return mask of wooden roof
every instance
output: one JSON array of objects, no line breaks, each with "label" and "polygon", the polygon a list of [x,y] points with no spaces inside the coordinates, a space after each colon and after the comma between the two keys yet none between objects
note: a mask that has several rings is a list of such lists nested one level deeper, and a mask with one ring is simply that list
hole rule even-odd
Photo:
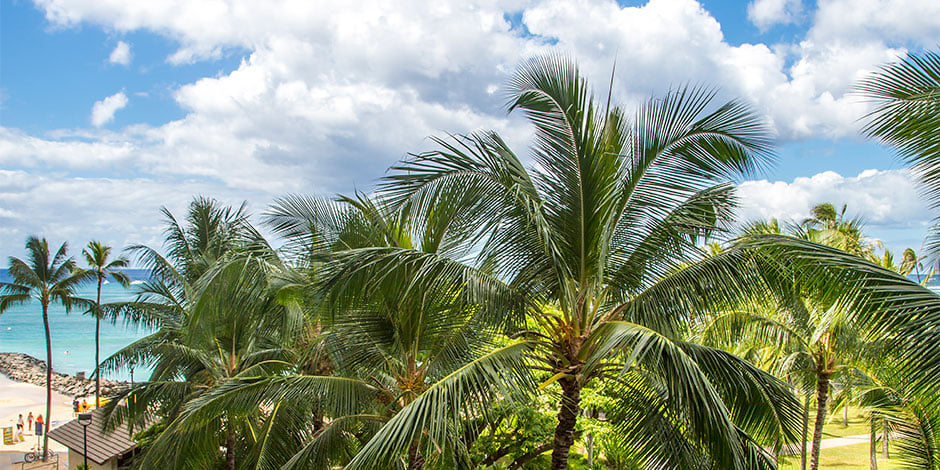
[{"label": "wooden roof", "polygon": [[[127,426],[123,424],[107,434],[103,429],[104,419],[100,410],[94,410],[92,422],[87,428],[87,440],[88,458],[98,464],[102,464],[115,457],[120,456],[136,448],[136,443],[130,438]],[[66,423],[49,431],[49,437],[59,442],[79,454],[83,454],[83,427],[76,418]]]}]

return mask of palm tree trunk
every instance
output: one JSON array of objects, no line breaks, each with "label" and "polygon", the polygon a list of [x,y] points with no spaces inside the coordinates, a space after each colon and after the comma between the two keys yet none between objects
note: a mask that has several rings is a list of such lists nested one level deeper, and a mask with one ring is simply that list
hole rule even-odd
[{"label": "palm tree trunk", "polygon": [[849,423],[848,422],[848,405],[846,404],[843,408],[843,425],[844,427],[848,427]]},{"label": "palm tree trunk", "polygon": [[95,378],[96,382],[95,387],[95,404],[96,410],[100,405],[100,372],[98,369],[100,362],[99,352],[100,352],[99,342],[100,330],[100,316],[101,312],[100,305],[102,282],[103,278],[99,276],[98,279],[96,304],[95,305],[96,310],[95,315],[96,324],[95,333]]},{"label": "palm tree trunk", "polygon": [[877,446],[876,444],[877,442],[876,425],[874,414],[871,418],[870,431],[870,470],[877,470],[877,454],[876,450]]},{"label": "palm tree trunk", "polygon": [[821,371],[818,373],[817,394],[817,407],[816,420],[814,424],[814,431],[810,463],[810,470],[818,470],[818,465],[823,426],[825,422],[827,409],[827,404],[831,372]]},{"label": "palm tree trunk", "polygon": [[810,400],[810,396],[807,394],[804,398],[803,421],[801,445],[801,470],[807,470],[807,449],[808,427],[808,423]]},{"label": "palm tree trunk", "polygon": [[231,432],[229,432],[226,439],[226,451],[225,455],[226,459],[226,470],[235,470],[235,450],[234,452],[235,443],[234,434]]},{"label": "palm tree trunk", "polygon": [[883,420],[884,425],[882,432],[883,457],[883,458],[888,459],[890,458],[889,449],[889,430],[887,418]]},{"label": "palm tree trunk", "polygon": [[46,409],[45,420],[43,424],[43,461],[47,461],[48,451],[48,431],[51,426],[52,421],[51,410],[51,384],[52,362],[51,339],[48,317],[48,303],[44,302],[42,305],[42,313],[46,344],[47,359],[46,366]]},{"label": "palm tree trunk", "polygon": [[574,431],[579,411],[580,397],[580,388],[575,379],[566,377],[559,380],[563,393],[560,403],[560,409],[558,415],[558,422],[554,435],[551,470],[566,470],[567,466],[570,448],[574,440]]}]

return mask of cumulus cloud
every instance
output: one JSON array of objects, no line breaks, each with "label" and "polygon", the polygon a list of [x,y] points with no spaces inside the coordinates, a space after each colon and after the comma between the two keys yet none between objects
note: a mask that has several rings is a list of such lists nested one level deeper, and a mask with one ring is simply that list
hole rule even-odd
[{"label": "cumulus cloud", "polygon": [[128,104],[128,100],[123,91],[107,97],[102,100],[95,103],[92,108],[90,120],[95,127],[100,127],[113,120],[115,113],[119,110],[123,108]]},{"label": "cumulus cloud", "polygon": [[202,194],[214,197],[224,204],[237,205],[247,199],[256,203],[248,208],[259,212],[271,201],[268,194],[249,190],[228,188],[216,182],[197,180],[177,180],[161,178],[91,178],[63,176],[39,171],[11,170],[0,169],[0,219],[7,218],[2,225],[10,230],[0,231],[0,246],[4,247],[4,255],[22,256],[20,249],[28,235],[49,236],[54,243],[69,242],[74,249],[83,245],[90,239],[98,239],[118,248],[133,244],[142,243],[157,247],[161,245],[163,228],[160,213],[160,207],[166,207],[177,215],[183,214],[193,195]]},{"label": "cumulus cloud", "polygon": [[760,180],[743,182],[738,187],[738,195],[742,202],[740,215],[743,221],[774,218],[784,221],[800,221],[810,216],[811,207],[828,201],[838,207],[845,203],[850,213],[863,215],[867,224],[913,227],[925,227],[930,219],[926,202],[919,197],[914,179],[907,170],[877,170],[871,169],[854,176],[844,176],[832,171],[827,171],[808,177],[798,177],[791,182]]},{"label": "cumulus cloud", "polygon": [[744,222],[774,218],[786,223],[797,223],[809,217],[811,208],[817,204],[828,202],[839,208],[845,203],[849,217],[859,216],[865,225],[865,233],[872,238],[882,241],[885,247],[897,254],[909,247],[919,249],[932,219],[926,203],[919,195],[914,180],[908,170],[878,170],[870,169],[853,176],[844,176],[832,171],[827,171],[808,177],[799,177],[790,182],[761,180],[743,182],[738,187],[738,196],[741,202],[739,210],[739,221]]},{"label": "cumulus cloud", "polygon": [[112,51],[109,57],[109,62],[114,64],[129,65],[132,57],[130,45],[123,41],[119,41],[116,46]]},{"label": "cumulus cloud", "polygon": [[802,10],[802,4],[801,0],[756,0],[748,4],[747,10],[748,18],[764,32],[773,25],[780,24],[795,23]]},{"label": "cumulus cloud", "polygon": [[[721,24],[695,0],[653,0],[641,6],[622,6],[612,0],[574,2],[566,0],[404,0],[398,3],[369,0],[341,3],[285,2],[275,7],[255,1],[198,2],[175,0],[156,2],[104,2],[93,0],[34,0],[53,26],[96,26],[119,33],[148,33],[163,36],[178,46],[165,60],[178,65],[235,53],[245,55],[237,67],[173,87],[172,95],[185,117],[156,125],[133,125],[111,132],[102,127],[129,101],[123,91],[94,104],[91,121],[97,130],[38,136],[0,127],[0,163],[32,170],[56,165],[74,170],[96,166],[154,181],[203,180],[210,187],[269,195],[287,192],[324,193],[365,189],[398,158],[429,145],[426,136],[496,128],[520,153],[532,130],[516,116],[505,116],[501,87],[521,60],[546,52],[573,53],[600,93],[604,93],[613,62],[618,64],[614,85],[614,101],[633,104],[687,82],[720,85],[724,96],[743,96],[765,115],[782,140],[854,136],[867,105],[848,94],[855,79],[912,47],[933,47],[940,34],[940,6],[912,0],[820,0],[815,11],[803,11],[799,0],[754,0],[748,12],[755,24],[769,25],[801,19],[811,23],[808,33],[789,44],[728,44]],[[521,13],[521,26],[506,19]]]},{"label": "cumulus cloud", "polygon": [[135,146],[122,137],[111,134],[94,134],[78,139],[72,134],[66,134],[60,139],[35,137],[15,129],[0,127],[0,167],[54,167],[60,170],[65,169],[84,170],[92,168],[102,169],[127,160],[133,155]]}]

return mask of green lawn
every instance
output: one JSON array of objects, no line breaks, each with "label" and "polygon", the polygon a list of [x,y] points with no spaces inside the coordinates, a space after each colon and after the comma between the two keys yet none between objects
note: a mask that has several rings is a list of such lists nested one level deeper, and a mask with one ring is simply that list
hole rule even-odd
[{"label": "green lawn", "polygon": [[[821,450],[820,456],[820,469],[853,470],[869,470],[869,447],[867,443]],[[782,458],[779,466],[780,470],[798,470],[800,466],[800,457],[796,455]],[[903,468],[898,459],[887,459],[878,458],[878,470],[899,470]]]},{"label": "green lawn", "polygon": [[[823,449],[820,454],[820,468],[825,469],[854,470],[869,470],[869,443],[864,443],[834,448]],[[857,409],[849,409],[849,426],[843,426],[842,413],[840,412],[824,426],[823,439],[869,434],[869,426],[866,416]],[[780,464],[780,470],[798,470],[800,466],[800,455],[782,457]],[[878,458],[878,470],[893,470],[902,468],[901,463],[896,459],[887,459]],[[813,421],[811,416],[809,440],[812,438]],[[881,456],[881,445],[879,441],[878,448],[878,455]]]},{"label": "green lawn", "polygon": [[[858,409],[850,408],[849,415],[849,427],[843,427],[842,413],[840,412],[824,426],[823,438],[842,437],[866,434],[870,432],[866,415],[861,413]],[[809,425],[811,434],[813,429],[814,417],[810,416],[811,421]]]}]

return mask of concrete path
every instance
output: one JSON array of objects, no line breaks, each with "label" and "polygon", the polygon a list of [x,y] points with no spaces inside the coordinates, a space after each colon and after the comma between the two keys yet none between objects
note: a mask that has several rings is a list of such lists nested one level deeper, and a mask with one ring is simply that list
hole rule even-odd
[{"label": "concrete path", "polygon": [[870,437],[867,433],[862,435],[858,435],[835,438],[829,438],[821,440],[820,449],[825,449],[845,446],[864,443],[868,443]]}]

